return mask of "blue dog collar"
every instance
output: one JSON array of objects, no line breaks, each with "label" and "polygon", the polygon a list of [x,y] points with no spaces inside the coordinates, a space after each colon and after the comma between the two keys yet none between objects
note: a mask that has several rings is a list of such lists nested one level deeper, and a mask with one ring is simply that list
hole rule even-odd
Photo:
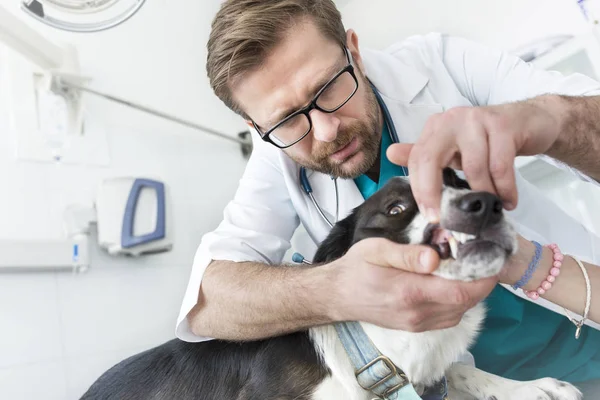
[{"label": "blue dog collar", "polygon": [[355,369],[357,380],[360,386],[384,400],[448,400],[447,389],[447,381],[445,377],[435,384],[426,388],[422,396],[418,395],[415,389],[402,370],[395,366],[392,361],[380,353],[368,337],[358,322],[343,322],[334,324],[339,337]]}]

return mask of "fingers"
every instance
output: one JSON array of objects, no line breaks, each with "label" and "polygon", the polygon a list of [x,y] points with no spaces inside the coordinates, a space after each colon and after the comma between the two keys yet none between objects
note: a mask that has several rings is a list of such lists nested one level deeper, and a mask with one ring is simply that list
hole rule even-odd
[{"label": "fingers", "polygon": [[430,222],[439,222],[439,212],[441,199],[442,183],[442,172],[443,168],[450,164],[456,152],[456,146],[452,134],[448,132],[442,132],[438,131],[434,133],[434,123],[428,123],[424,131],[420,140],[415,144],[411,150],[408,164],[411,188],[416,201],[420,210]]},{"label": "fingers", "polygon": [[413,322],[410,329],[413,332],[422,332],[434,330],[450,328],[459,324],[466,310],[454,308],[447,306],[428,304],[426,304],[421,312],[422,317],[417,316],[412,322]]},{"label": "fingers", "polygon": [[488,136],[483,126],[473,122],[469,127],[456,137],[458,149],[461,155],[462,161],[462,168],[465,174],[467,180],[472,189],[476,191],[484,191],[496,194],[496,189],[490,173],[489,164],[490,150],[491,148],[488,143]]},{"label": "fingers", "polygon": [[413,332],[420,332],[456,326],[460,321],[464,313],[488,296],[495,286],[497,278],[488,278],[478,281],[468,282],[452,281],[433,276],[412,275],[410,285],[404,287],[405,292],[401,297],[401,302],[407,310],[404,314],[403,321],[398,321],[403,329]]},{"label": "fingers", "polygon": [[493,179],[497,194],[502,200],[506,209],[511,210],[515,208],[518,200],[514,167],[514,161],[516,157],[516,151],[514,141],[503,138],[502,135],[497,135],[489,134],[489,141],[490,153],[489,160],[489,169],[492,180]]},{"label": "fingers", "polygon": [[442,170],[446,167],[462,169],[472,189],[497,194],[503,201],[505,209],[515,209],[518,199],[514,167],[514,160],[517,154],[515,138],[519,135],[508,132],[497,132],[503,126],[486,117],[485,111],[477,108],[456,108],[431,117],[427,122],[418,141],[414,145],[406,144],[393,144],[387,151],[388,159],[393,163],[408,166],[412,191],[421,212],[432,222],[439,222],[439,213],[442,184]]},{"label": "fingers", "polygon": [[464,307],[463,311],[470,308],[483,299],[488,296],[498,282],[498,277],[485,278],[469,282],[447,279],[432,275],[413,275],[407,278],[402,279],[410,279],[410,285],[407,286],[403,295],[403,302],[414,305],[427,303],[439,306],[444,305],[454,309],[457,307]]},{"label": "fingers", "polygon": [[394,143],[389,146],[386,152],[387,158],[393,163],[402,166],[408,166],[408,162],[410,153],[413,147],[413,144],[398,143]]},{"label": "fingers", "polygon": [[358,247],[365,261],[372,264],[384,267],[389,267],[403,270],[409,272],[428,274],[435,270],[439,264],[439,254],[428,246],[422,245],[404,245],[396,243],[386,239],[376,238],[370,238],[358,242],[356,246]]},{"label": "fingers", "polygon": [[[393,163],[402,166],[408,166],[408,160],[412,149],[415,144],[401,143],[394,143],[388,147],[386,154],[387,158]],[[451,168],[458,170],[462,170],[462,167],[460,154],[455,154],[451,160],[448,166]]]},{"label": "fingers", "polygon": [[397,285],[401,285],[402,293],[398,293],[401,303],[407,306],[421,306],[424,304],[431,304],[437,307],[446,306],[452,309],[462,309],[462,313],[488,296],[499,281],[497,276],[490,277],[468,282],[456,280],[451,280],[433,275],[417,274],[400,276],[401,281],[396,282]]},{"label": "fingers", "polygon": [[435,303],[421,303],[403,312],[400,317],[403,320],[397,320],[395,325],[399,325],[401,329],[413,332],[421,332],[452,327],[458,324],[464,314],[468,309],[462,307],[458,307],[454,305],[447,305]]},{"label": "fingers", "polygon": [[445,304],[455,306],[463,306],[467,309],[472,307],[477,303],[489,295],[494,288],[498,281],[497,277],[486,278],[470,282],[458,281],[453,281],[437,277],[433,277],[432,282],[430,282],[430,288],[427,292],[429,301],[433,303]]}]

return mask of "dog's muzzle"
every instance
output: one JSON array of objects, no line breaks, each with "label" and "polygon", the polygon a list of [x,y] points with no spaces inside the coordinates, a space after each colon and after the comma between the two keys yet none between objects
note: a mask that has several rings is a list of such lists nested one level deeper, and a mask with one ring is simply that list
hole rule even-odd
[{"label": "dog's muzzle", "polygon": [[[422,243],[430,246],[436,250],[442,259],[452,258],[458,260],[464,255],[479,248],[483,245],[497,244],[505,247],[505,241],[498,238],[499,232],[503,231],[501,224],[505,222],[503,215],[502,202],[497,196],[486,192],[474,192],[452,191],[443,196],[441,223],[437,224],[429,224],[425,229]],[[511,253],[513,249],[505,248],[507,253]]]}]

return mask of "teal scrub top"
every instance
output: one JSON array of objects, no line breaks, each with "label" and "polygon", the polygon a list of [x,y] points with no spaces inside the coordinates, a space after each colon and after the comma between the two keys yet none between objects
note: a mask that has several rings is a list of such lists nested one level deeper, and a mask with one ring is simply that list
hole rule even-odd
[{"label": "teal scrub top", "polygon": [[[485,301],[488,311],[483,329],[471,350],[478,368],[497,375],[516,380],[531,380],[547,377],[573,382],[578,382],[600,378],[600,331],[587,326],[583,328],[579,340],[574,339],[575,326],[564,316],[516,296],[499,284]],[[364,174],[354,179],[365,200],[380,188],[393,176],[405,176],[404,168],[390,162],[386,156],[386,151],[392,141],[385,123],[382,133],[380,175],[379,182],[374,182]]]}]

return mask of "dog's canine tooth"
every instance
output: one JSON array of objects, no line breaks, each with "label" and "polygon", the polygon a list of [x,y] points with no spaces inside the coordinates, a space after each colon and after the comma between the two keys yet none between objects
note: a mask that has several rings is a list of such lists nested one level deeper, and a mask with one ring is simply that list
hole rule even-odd
[{"label": "dog's canine tooth", "polygon": [[459,232],[450,230],[449,231],[454,238],[461,244],[463,244],[470,240],[474,239],[477,237],[475,235],[469,234],[463,232]]},{"label": "dog's canine tooth", "polygon": [[463,233],[464,238],[464,242],[463,243],[476,238],[476,235],[469,234],[465,233]]},{"label": "dog's canine tooth", "polygon": [[449,230],[448,231],[451,235],[453,237],[457,240],[460,241],[460,235],[461,233],[457,231]]},{"label": "dog's canine tooth", "polygon": [[457,242],[462,244],[466,241],[465,234],[461,232],[449,230],[449,231],[454,238],[455,238]]},{"label": "dog's canine tooth", "polygon": [[453,235],[448,238],[448,242],[450,247],[451,252],[451,256],[455,259],[457,259],[458,248],[458,244],[456,239]]}]

